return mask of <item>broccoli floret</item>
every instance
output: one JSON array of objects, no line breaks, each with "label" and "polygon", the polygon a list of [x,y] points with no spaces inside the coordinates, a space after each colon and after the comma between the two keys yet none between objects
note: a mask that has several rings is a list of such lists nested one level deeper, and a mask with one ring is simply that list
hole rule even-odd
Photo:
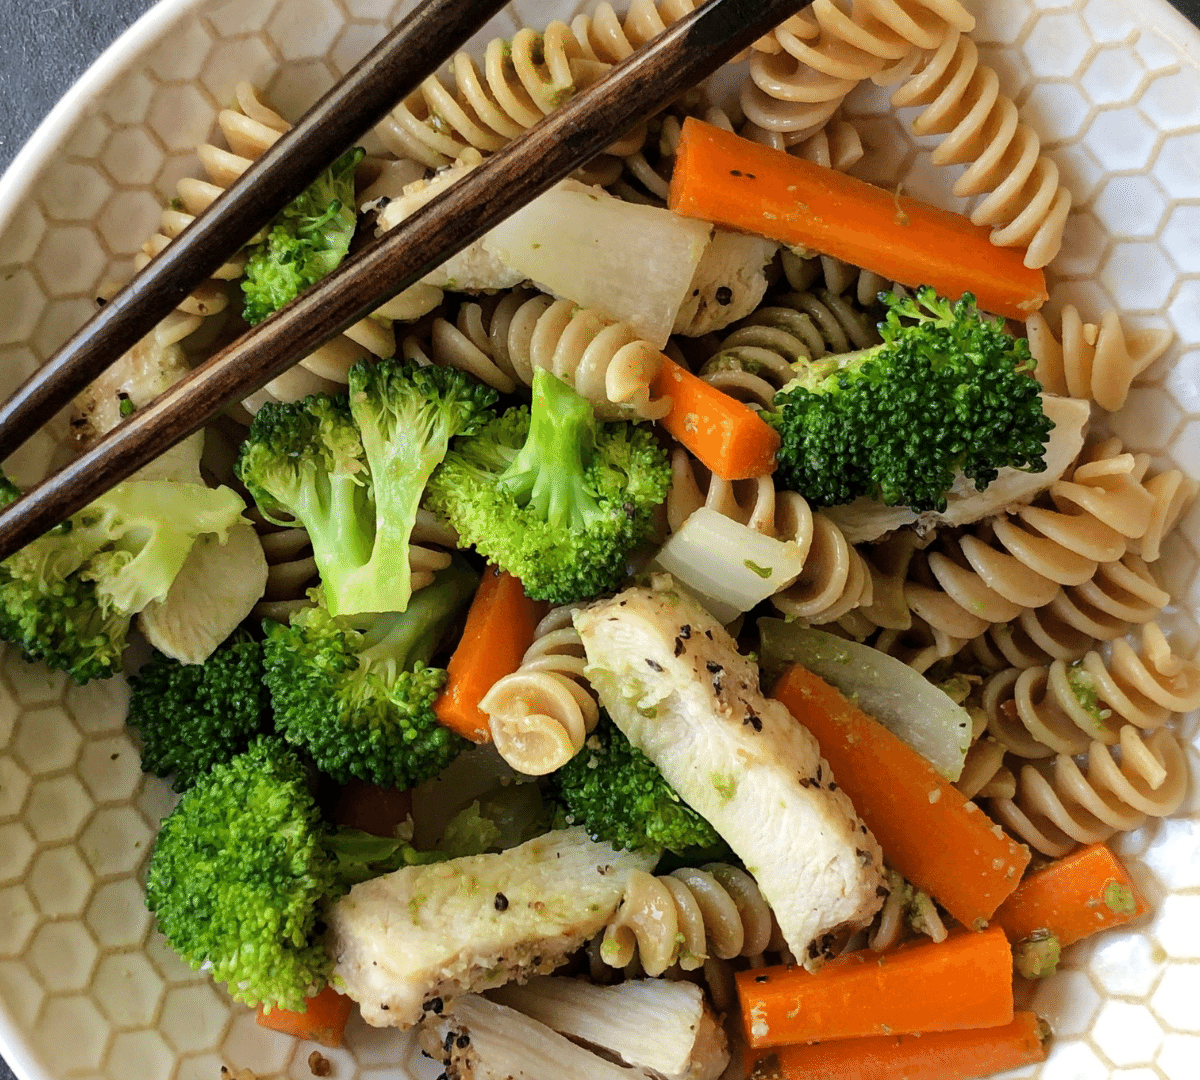
[{"label": "broccoli floret", "polygon": [[394,360],[355,364],[349,371],[349,396],[314,395],[294,404],[267,403],[257,412],[235,470],[269,520],[281,524],[300,522],[309,533],[328,608],[333,615],[404,611],[411,595],[408,546],[420,499],[431,471],[442,461],[452,436],[471,432],[492,415],[489,409],[498,395],[469,375],[451,368],[418,366]]},{"label": "broccoli floret", "polygon": [[1044,472],[1044,445],[1053,424],[1043,413],[1027,340],[1006,335],[1002,320],[982,318],[970,293],[956,303],[937,297],[931,288],[921,288],[913,299],[884,294],[888,314],[879,327],[883,343],[870,349],[804,366],[799,376],[776,396],[776,411],[767,415],[781,433],[777,480],[819,505],[835,505],[866,496],[919,511],[940,510],[959,470],[982,492],[1004,466]]},{"label": "broccoli floret", "polygon": [[449,519],[463,541],[521,580],[529,597],[561,603],[590,598],[615,588],[625,575],[627,553],[651,535],[653,510],[665,497],[671,481],[668,457],[647,429],[622,423],[597,426],[591,405],[551,373],[539,368],[534,374],[532,411],[521,406],[508,411],[473,437],[459,441],[430,481],[426,506]]},{"label": "broccoli floret", "polygon": [[131,618],[151,602],[164,598],[199,534],[223,534],[242,518],[243,502],[230,488],[209,489],[200,485],[163,481],[133,481],[116,486],[69,519],[0,563],[0,637],[18,647],[26,659],[66,671],[78,682],[110,676],[119,668]]},{"label": "broccoli floret", "polygon": [[209,964],[215,980],[226,983],[231,996],[242,1003],[304,1011],[305,998],[321,990],[333,965],[317,937],[323,905],[341,896],[351,884],[417,862],[438,861],[446,856],[416,852],[403,840],[376,837],[353,830],[334,830],[323,821],[309,787],[309,775],[297,754],[280,739],[260,736],[241,754],[200,777],[161,826],[149,864],[147,902],[168,942],[193,969]]},{"label": "broccoli floret", "polygon": [[306,289],[337,268],[348,252],[356,227],[354,173],[366,151],[356,147],[346,152],[317,178],[310,186],[277,215],[265,240],[249,248],[249,257],[241,287],[244,294],[243,318],[254,326],[289,302]]},{"label": "broccoli floret", "polygon": [[270,697],[263,680],[262,645],[242,633],[225,641],[203,664],[184,664],[155,651],[133,680],[127,722],[138,729],[142,744],[142,769],[162,777],[173,776],[173,790],[183,793],[214,767],[245,751],[252,737],[270,730]]},{"label": "broccoli floret", "polygon": [[710,848],[722,843],[715,829],[676,794],[650,759],[636,748],[604,712],[598,724],[578,755],[550,776],[553,797],[560,803],[572,823],[582,824],[593,839],[612,843],[617,849],[661,848],[680,854],[692,848]]},{"label": "broccoli floret", "polygon": [[410,788],[443,770],[468,743],[437,722],[432,706],[446,680],[445,670],[427,666],[447,625],[474,590],[478,576],[457,556],[451,566],[437,574],[433,583],[417,592],[405,612],[337,617],[319,605],[294,614],[289,626],[267,621],[264,648],[265,681],[270,691],[277,729],[287,740],[307,750],[319,768],[344,784],[352,775],[385,788]]}]

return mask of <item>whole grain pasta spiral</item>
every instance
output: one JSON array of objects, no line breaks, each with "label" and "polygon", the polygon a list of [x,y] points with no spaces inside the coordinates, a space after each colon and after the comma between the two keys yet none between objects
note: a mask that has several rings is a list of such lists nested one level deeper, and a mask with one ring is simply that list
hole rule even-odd
[{"label": "whole grain pasta spiral", "polygon": [[999,90],[999,75],[979,60],[977,45],[958,28],[950,28],[932,52],[926,54],[918,68],[891,96],[896,107],[925,106],[913,124],[915,134],[944,136],[932,155],[935,164],[970,164],[952,188],[957,197],[983,196],[969,215],[975,224],[992,227],[991,242],[1000,247],[1026,247],[1025,265],[1043,267],[1057,254],[1072,200],[1070,193],[1061,183],[1057,165],[1041,151],[1038,133],[1019,120],[1016,104]]},{"label": "whole grain pasta spiral", "polygon": [[582,309],[570,302],[517,288],[497,299],[465,303],[460,308],[453,323],[444,318],[435,319],[427,349],[417,340],[402,342],[402,350],[409,358],[461,368],[504,393],[512,392],[518,384],[531,385],[535,368],[546,368],[590,401],[600,419],[659,419],[670,409],[670,399],[651,399],[650,386],[662,365],[662,353],[625,323],[615,323],[591,309]]},{"label": "whole grain pasta spiral", "polygon": [[480,702],[480,707],[488,716],[492,738],[498,752],[510,766],[527,775],[545,775],[563,766],[583,748],[587,735],[596,727],[600,710],[584,675],[586,660],[582,642],[572,623],[573,607],[563,606],[550,611],[535,629],[535,639],[526,652],[518,670],[498,680]]},{"label": "whole grain pasta spiral", "polygon": [[625,968],[637,957],[645,973],[655,977],[677,963],[683,970],[696,970],[710,958],[729,959],[739,956],[758,957],[772,945],[773,916],[754,879],[744,871],[727,864],[709,864],[702,868],[683,868],[661,878],[637,869],[630,874],[622,904],[605,930],[600,950],[601,959],[611,967]]},{"label": "whole grain pasta spiral", "polygon": [[1006,747],[988,736],[975,740],[969,749],[960,775],[954,786],[968,799],[996,797],[1012,798],[1016,791],[1016,780],[1011,770],[1005,763]]},{"label": "whole grain pasta spiral", "polygon": [[1139,828],[1149,817],[1165,817],[1178,809],[1187,794],[1188,770],[1185,752],[1169,728],[1160,728],[1144,739],[1134,724],[1121,727],[1116,744],[1116,757],[1105,742],[1091,741],[1083,768],[1065,753],[1042,766],[1026,763],[1020,770],[1015,798],[991,800],[991,815],[1034,849],[1052,857],[1064,856],[1078,843],[1100,842],[1117,832]]}]

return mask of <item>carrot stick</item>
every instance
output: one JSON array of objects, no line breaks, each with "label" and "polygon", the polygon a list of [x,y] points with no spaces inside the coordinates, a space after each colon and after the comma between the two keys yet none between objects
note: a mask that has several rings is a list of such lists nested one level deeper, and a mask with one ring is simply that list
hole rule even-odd
[{"label": "carrot stick", "polygon": [[1139,893],[1124,867],[1103,842],[1083,848],[1029,875],[995,913],[995,921],[1015,944],[1048,933],[1056,938],[1059,946],[1064,947],[1107,927],[1123,924],[1146,913],[1150,906]]},{"label": "carrot stick", "polygon": [[978,933],[961,931],[940,943],[908,943],[883,954],[868,950],[844,954],[813,973],[792,965],[739,971],[736,978],[747,1042],[753,1049],[814,1041],[828,1041],[886,1035],[992,1027],[1011,1023],[1013,1016],[1012,959],[1007,939],[998,927]]},{"label": "carrot stick", "polygon": [[267,1013],[260,1004],[256,1012],[256,1021],[259,1026],[298,1038],[313,1041],[330,1048],[341,1048],[345,1029],[353,1003],[351,999],[339,993],[330,986],[326,986],[321,992],[307,1000],[306,1012],[295,1012],[276,1007]]},{"label": "carrot stick", "polygon": [[745,1076],[751,1080],[971,1080],[1046,1060],[1046,1027],[1033,1012],[1017,1012],[1010,1024],[990,1028],[928,1033],[920,1036],[880,1036],[839,1042],[790,1046],[745,1055]]},{"label": "carrot stick", "polygon": [[882,846],[886,861],[914,885],[937,900],[963,925],[980,930],[1014,889],[1030,859],[1029,850],[1015,842],[942,777],[926,759],[811,672],[797,665],[788,668],[774,688],[773,693],[814,736],[837,781]]},{"label": "carrot stick", "polygon": [[1024,267],[1022,249],[995,247],[990,241],[990,229],[974,225],[965,217],[883,189],[690,118],[683,125],[667,205],[677,213],[829,254],[908,286],[929,285],[952,300],[972,291],[981,309],[1022,321],[1048,299],[1043,271]]},{"label": "carrot stick", "polygon": [[668,396],[673,400],[670,411],[661,421],[666,430],[722,480],[749,479],[769,474],[775,467],[774,455],[779,445],[779,435],[755,411],[664,357],[662,367],[652,386],[652,392],[658,396]]},{"label": "carrot stick", "polygon": [[468,613],[463,637],[447,665],[447,682],[433,709],[441,723],[463,737],[477,743],[489,742],[491,738],[487,715],[479,708],[479,703],[497,680],[517,670],[524,654],[533,641],[536,625],[547,609],[545,604],[527,598],[520,580],[494,567],[489,567],[483,576]]}]

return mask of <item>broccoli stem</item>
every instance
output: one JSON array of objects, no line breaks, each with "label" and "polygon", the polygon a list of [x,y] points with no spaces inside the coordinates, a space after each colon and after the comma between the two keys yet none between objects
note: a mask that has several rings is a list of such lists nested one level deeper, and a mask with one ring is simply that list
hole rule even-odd
[{"label": "broccoli stem", "polygon": [[596,423],[592,405],[563,381],[539,367],[534,373],[532,406],[528,439],[512,464],[498,480],[499,486],[513,495],[520,506],[529,506],[553,528],[583,529],[599,521],[603,515],[598,503],[586,490],[584,477],[596,445]]}]

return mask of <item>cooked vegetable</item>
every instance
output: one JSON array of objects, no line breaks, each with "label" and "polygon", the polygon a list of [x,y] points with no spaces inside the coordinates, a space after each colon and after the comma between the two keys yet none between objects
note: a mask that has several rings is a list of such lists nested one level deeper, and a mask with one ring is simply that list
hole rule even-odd
[{"label": "cooked vegetable", "polygon": [[1145,914],[1151,909],[1134,884],[1127,871],[1104,843],[1096,843],[1082,848],[1031,873],[996,911],[994,919],[1018,948],[1025,942],[1053,939],[1057,947],[1063,948],[1105,928],[1124,924]]},{"label": "cooked vegetable", "polygon": [[353,776],[386,787],[410,788],[441,771],[468,744],[438,722],[432,707],[446,679],[445,670],[428,666],[450,621],[469,598],[477,581],[475,573],[458,557],[449,568],[438,572],[433,583],[417,592],[405,612],[335,617],[320,605],[294,613],[290,626],[267,622],[264,649],[265,676],[280,734],[310,754],[319,768],[343,783]]},{"label": "cooked vegetable", "polygon": [[725,480],[744,479],[767,475],[775,468],[775,454],[780,442],[779,434],[754,411],[669,359],[664,358],[663,366],[651,387],[652,396],[671,398],[671,409],[661,422],[667,431],[717,476]]},{"label": "cooked vegetable", "polygon": [[653,509],[666,497],[671,470],[665,453],[648,429],[628,424],[597,425],[591,405],[548,371],[539,368],[534,373],[532,410],[514,407],[470,438],[460,440],[430,481],[426,506],[449,520],[463,541],[521,580],[528,596],[561,604],[588,598],[614,589],[625,575],[627,555],[651,534]]},{"label": "cooked vegetable", "polygon": [[716,831],[703,817],[681,800],[651,760],[636,748],[604,712],[597,726],[578,755],[551,776],[552,791],[566,811],[568,823],[583,825],[593,839],[611,842],[618,849],[667,849],[679,855],[691,848],[709,849],[721,841]]},{"label": "cooked vegetable", "polygon": [[887,861],[911,883],[934,898],[965,926],[979,928],[986,924],[1002,901],[1015,889],[1030,858],[1028,850],[1013,841],[939,774],[936,768],[893,733],[858,708],[838,690],[796,664],[785,671],[772,692],[815,737],[840,786],[879,841]]},{"label": "cooked vegetable", "polygon": [[156,651],[133,679],[127,723],[138,729],[142,744],[142,769],[162,777],[173,776],[173,790],[183,793],[217,764],[224,764],[246,750],[252,737],[272,730],[269,694],[263,680],[262,646],[243,633],[226,640],[203,664],[183,664]]},{"label": "cooked vegetable", "polygon": [[887,1035],[842,1041],[781,1047],[775,1050],[752,1052],[746,1060],[746,1076],[754,1080],[890,1080],[973,1080],[1046,1060],[1049,1029],[1033,1012],[1016,1012],[1011,1023],[1001,1026],[949,1032],[931,1032],[921,1035]]},{"label": "cooked vegetable", "polygon": [[256,1021],[259,1026],[301,1039],[313,1041],[330,1048],[340,1048],[343,1044],[344,1031],[353,1007],[352,1000],[336,991],[332,986],[326,986],[323,990],[306,1000],[305,1009],[299,1012],[280,1008],[267,1010],[260,1004],[256,1011]]},{"label": "cooked vegetable", "polygon": [[868,950],[844,953],[814,973],[795,966],[752,969],[738,973],[736,978],[745,1034],[750,1046],[757,1049],[804,1042],[855,1039],[870,1036],[960,1030],[1004,1025],[1013,1022],[1012,958],[1007,940],[999,927],[978,933],[961,932],[940,943],[905,944],[883,954]]},{"label": "cooked vegetable", "polygon": [[920,511],[947,509],[947,494],[960,472],[982,492],[1005,467],[1045,472],[1045,446],[1054,423],[1044,414],[1027,341],[1007,334],[1001,321],[980,317],[970,293],[954,304],[925,287],[909,299],[886,294],[887,315],[878,326],[884,342],[869,349],[796,366],[799,373],[776,397],[776,411],[768,416],[780,433],[778,482],[822,506],[846,503],[862,496]]},{"label": "cooked vegetable", "polygon": [[338,267],[348,252],[356,228],[354,173],[366,151],[356,147],[343,154],[304,191],[277,215],[266,238],[248,249],[249,257],[241,286],[245,298],[243,318],[254,326]]},{"label": "cooked vegetable", "polygon": [[675,212],[830,255],[909,287],[927,284],[955,300],[970,290],[985,310],[1021,321],[1048,299],[1043,271],[1025,267],[1023,250],[992,246],[987,228],[972,225],[967,218],[875,186],[689,118],[684,123],[667,204]]},{"label": "cooked vegetable", "polygon": [[553,809],[544,802],[538,784],[531,782],[509,782],[483,793],[451,818],[436,845],[436,850],[451,858],[509,850],[550,830]]},{"label": "cooked vegetable", "polygon": [[409,541],[426,480],[445,455],[452,436],[473,432],[490,414],[496,393],[469,375],[448,367],[420,367],[391,359],[357,363],[349,371],[349,396],[314,395],[294,404],[268,403],[258,410],[235,468],[268,520],[283,525],[301,523],[308,532],[331,615],[404,611],[410,598]]},{"label": "cooked vegetable", "polygon": [[842,691],[864,711],[923,756],[949,781],[958,780],[971,739],[972,725],[969,713],[940,689],[903,662],[876,649],[818,630],[772,618],[759,619],[760,661],[767,671],[778,671],[796,662]]},{"label": "cooked vegetable", "polygon": [[[199,535],[210,533],[222,536],[240,520],[244,504],[234,490],[168,481],[131,481],[117,485],[69,519],[0,563],[0,637],[16,646],[28,661],[42,660],[52,668],[65,670],[79,683],[110,676],[119,669],[131,618],[153,601],[164,598]],[[4,501],[9,502],[20,494],[15,486],[5,480]]]},{"label": "cooked vegetable", "polygon": [[463,635],[448,664],[446,685],[434,706],[439,721],[458,735],[477,743],[489,742],[491,738],[487,715],[479,707],[479,703],[497,681],[517,669],[526,650],[533,643],[535,627],[546,610],[545,604],[527,598],[521,580],[493,566],[484,572],[469,610]]}]

